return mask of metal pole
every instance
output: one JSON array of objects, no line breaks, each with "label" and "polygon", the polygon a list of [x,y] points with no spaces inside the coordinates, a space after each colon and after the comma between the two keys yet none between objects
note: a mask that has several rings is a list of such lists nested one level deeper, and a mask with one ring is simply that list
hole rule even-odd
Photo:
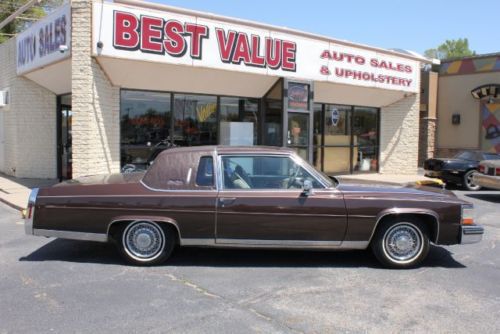
[{"label": "metal pole", "polygon": [[42,0],[30,0],[24,5],[19,8],[2,22],[0,22],[0,29],[4,28],[6,25],[13,21],[16,17],[24,12],[31,7],[36,3],[38,3]]}]

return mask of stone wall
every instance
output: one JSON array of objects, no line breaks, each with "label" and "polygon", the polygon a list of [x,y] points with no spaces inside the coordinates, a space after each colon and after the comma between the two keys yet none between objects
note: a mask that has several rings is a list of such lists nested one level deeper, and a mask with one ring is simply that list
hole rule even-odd
[{"label": "stone wall", "polygon": [[56,98],[55,94],[28,79],[16,75],[16,40],[13,38],[0,45],[0,90],[9,89],[10,93],[10,103],[8,109],[4,108],[0,109],[3,114],[3,124],[0,124],[0,131],[3,131],[4,147],[3,163],[0,163],[1,172],[17,177],[28,178],[55,178],[57,174],[56,127]]},{"label": "stone wall", "polygon": [[418,165],[419,125],[419,116],[420,98],[418,93],[409,95],[398,101],[390,105],[381,108],[380,143],[380,173],[391,174],[416,174]]},{"label": "stone wall", "polygon": [[92,19],[91,1],[76,0],[72,2],[72,98],[73,124],[73,178],[86,175],[120,172],[119,126],[119,88],[113,86],[95,59],[91,56],[92,33],[91,35]]}]

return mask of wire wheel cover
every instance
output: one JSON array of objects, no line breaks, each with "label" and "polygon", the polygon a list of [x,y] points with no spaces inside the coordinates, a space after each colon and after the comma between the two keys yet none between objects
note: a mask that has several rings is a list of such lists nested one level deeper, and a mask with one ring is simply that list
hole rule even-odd
[{"label": "wire wheel cover", "polygon": [[384,236],[383,241],[384,250],[386,253],[393,261],[401,263],[410,262],[421,254],[423,247],[423,237],[421,232],[415,225],[408,223],[400,223],[393,226],[387,230]]},{"label": "wire wheel cover", "polygon": [[126,229],[123,235],[123,242],[127,253],[132,257],[138,260],[152,260],[159,256],[162,252],[165,246],[165,236],[163,230],[156,223],[140,221],[130,224]]}]

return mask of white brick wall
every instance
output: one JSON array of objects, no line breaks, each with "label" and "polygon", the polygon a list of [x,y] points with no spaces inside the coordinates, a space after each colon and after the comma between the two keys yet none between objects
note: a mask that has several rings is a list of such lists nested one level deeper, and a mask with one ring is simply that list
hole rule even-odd
[{"label": "white brick wall", "polygon": [[84,0],[73,0],[72,5],[72,98],[73,122],[73,177],[96,174],[120,172],[119,126],[119,88],[112,85],[97,62],[91,55],[91,2]]},{"label": "white brick wall", "polygon": [[380,172],[388,174],[416,174],[418,166],[419,125],[419,115],[420,97],[418,92],[417,94],[408,96],[388,106],[381,108],[380,147]]},{"label": "white brick wall", "polygon": [[16,76],[16,48],[15,39],[13,38],[0,45],[0,89],[10,88],[10,105],[7,111],[2,110],[4,122],[0,127],[0,131],[4,131],[4,159],[2,172],[18,177],[55,178],[57,173],[56,138],[56,98],[55,94],[26,78]]}]

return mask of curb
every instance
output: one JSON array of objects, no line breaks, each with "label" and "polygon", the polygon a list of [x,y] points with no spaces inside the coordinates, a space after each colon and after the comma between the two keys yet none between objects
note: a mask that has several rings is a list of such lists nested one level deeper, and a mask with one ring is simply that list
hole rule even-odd
[{"label": "curb", "polygon": [[1,202],[12,208],[13,208],[21,212],[26,208],[21,207],[6,200],[2,198],[0,198],[0,202]]}]

